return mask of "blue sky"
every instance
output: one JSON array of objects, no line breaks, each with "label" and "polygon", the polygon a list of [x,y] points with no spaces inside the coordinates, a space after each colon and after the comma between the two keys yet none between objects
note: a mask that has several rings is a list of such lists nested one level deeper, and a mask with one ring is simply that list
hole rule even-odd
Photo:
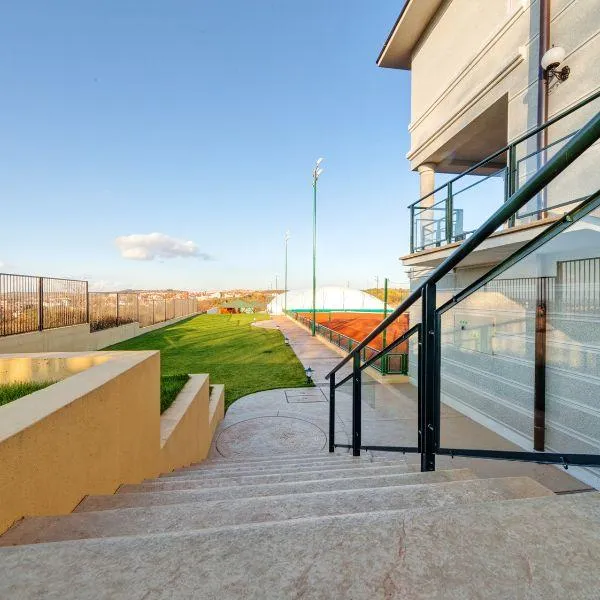
[{"label": "blue sky", "polygon": [[[5,4],[0,27],[0,177],[2,213],[0,229],[0,270],[91,279],[96,288],[124,287],[206,289],[241,287],[265,288],[283,276],[284,233],[289,228],[289,287],[311,285],[312,205],[311,169],[317,156],[326,157],[319,188],[318,233],[318,283],[372,286],[377,276],[406,281],[398,257],[408,251],[408,203],[417,197],[418,180],[408,167],[409,73],[379,69],[374,61],[402,6],[402,0],[252,0],[166,0],[22,1]],[[132,238],[154,233],[162,236]]]}]

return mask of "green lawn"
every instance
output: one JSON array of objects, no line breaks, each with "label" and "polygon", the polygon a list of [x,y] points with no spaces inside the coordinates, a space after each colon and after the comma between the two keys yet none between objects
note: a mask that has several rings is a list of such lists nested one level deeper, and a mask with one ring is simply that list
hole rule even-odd
[{"label": "green lawn", "polygon": [[[161,393],[161,406],[167,404],[165,397],[165,379],[170,376],[198,373],[208,373],[212,384],[225,384],[225,400],[226,408],[242,396],[264,390],[286,387],[301,387],[307,385],[303,367],[290,347],[285,345],[283,336],[280,331],[251,327],[253,320],[267,319],[268,315],[255,315],[238,314],[234,315],[201,315],[112,346],[106,350],[161,350],[161,373],[163,377]],[[171,393],[174,388],[171,381]]]},{"label": "green lawn", "polygon": [[21,382],[6,384],[0,384],[0,406],[8,403],[53,384],[55,382],[49,381],[47,382],[41,382],[37,383],[29,382]]}]

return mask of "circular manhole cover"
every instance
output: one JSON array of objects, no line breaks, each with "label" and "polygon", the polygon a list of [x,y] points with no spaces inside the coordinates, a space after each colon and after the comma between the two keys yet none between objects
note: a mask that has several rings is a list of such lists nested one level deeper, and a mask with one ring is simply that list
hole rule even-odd
[{"label": "circular manhole cover", "polygon": [[258,417],[240,422],[232,425],[223,430],[219,436],[216,443],[217,450],[224,456],[229,457],[240,455],[262,455],[300,452],[304,453],[321,450],[326,444],[326,435],[320,428],[313,424],[304,420],[291,417]]}]

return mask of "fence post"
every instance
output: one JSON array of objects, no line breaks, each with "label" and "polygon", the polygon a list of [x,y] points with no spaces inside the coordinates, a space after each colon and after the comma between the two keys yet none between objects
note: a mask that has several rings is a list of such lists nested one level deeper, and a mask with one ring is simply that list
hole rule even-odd
[{"label": "fence post", "polygon": [[332,453],[335,451],[335,372],[330,377],[330,385],[329,408],[329,452]]},{"label": "fence post", "polygon": [[138,325],[140,324],[139,302],[139,294],[136,294],[136,313]]},{"label": "fence post", "polygon": [[116,322],[117,328],[119,325],[120,316],[119,307],[119,294],[117,291],[116,296]]},{"label": "fence post", "polygon": [[86,305],[85,312],[86,316],[85,318],[85,322],[89,324],[90,322],[90,304],[89,287],[89,283],[90,282],[86,281],[86,286],[85,290],[86,298]]},{"label": "fence post", "polygon": [[361,436],[361,381],[360,358],[360,354],[356,352],[353,356],[353,371],[352,416],[352,442],[353,456],[360,456]]},{"label": "fence post", "polygon": [[168,320],[167,319],[167,299],[165,295],[164,300],[164,321]]},{"label": "fence post", "polygon": [[437,433],[436,424],[436,391],[439,392],[439,364],[436,358],[436,349],[439,334],[436,316],[436,284],[427,284],[423,291],[422,302],[422,327],[423,331],[421,348],[422,364],[420,386],[422,390],[422,404],[420,428],[421,446],[421,471],[434,471]]},{"label": "fence post", "polygon": [[155,300],[153,297],[152,302],[152,324],[155,324]]},{"label": "fence post", "polygon": [[41,332],[44,328],[44,322],[43,301],[44,292],[43,290],[44,286],[43,285],[43,277],[39,277],[38,280],[38,328]]}]

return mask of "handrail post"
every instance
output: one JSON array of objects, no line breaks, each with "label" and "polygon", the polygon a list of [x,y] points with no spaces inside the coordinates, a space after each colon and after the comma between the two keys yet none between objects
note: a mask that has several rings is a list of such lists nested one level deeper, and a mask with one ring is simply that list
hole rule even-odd
[{"label": "handrail post", "polygon": [[446,213],[446,240],[448,244],[452,243],[453,239],[453,203],[452,184],[450,181],[447,185]]},{"label": "handrail post", "polygon": [[[513,143],[508,148],[508,171],[507,176],[508,180],[507,189],[507,196],[505,199],[506,202],[517,190],[517,170],[516,147]],[[514,214],[509,218],[508,225],[510,227],[514,227],[516,223],[516,214]]]},{"label": "handrail post", "polygon": [[423,290],[422,311],[422,326],[423,330],[421,352],[422,367],[420,385],[422,389],[422,404],[420,429],[421,433],[421,471],[435,471],[435,458],[437,433],[436,426],[436,388],[440,389],[436,383],[436,378],[440,376],[436,368],[437,364],[436,353],[437,337],[439,333],[436,321],[436,284],[428,283]]},{"label": "handrail post", "polygon": [[332,453],[335,451],[335,388],[335,372],[330,378],[330,385],[329,408],[329,452]]},{"label": "handrail post", "polygon": [[410,205],[410,252],[412,255],[415,251],[414,239],[415,225],[414,220],[415,216],[414,205]]},{"label": "handrail post", "polygon": [[360,354],[356,352],[353,356],[353,374],[352,413],[352,442],[353,456],[360,456],[361,436],[361,381]]}]

